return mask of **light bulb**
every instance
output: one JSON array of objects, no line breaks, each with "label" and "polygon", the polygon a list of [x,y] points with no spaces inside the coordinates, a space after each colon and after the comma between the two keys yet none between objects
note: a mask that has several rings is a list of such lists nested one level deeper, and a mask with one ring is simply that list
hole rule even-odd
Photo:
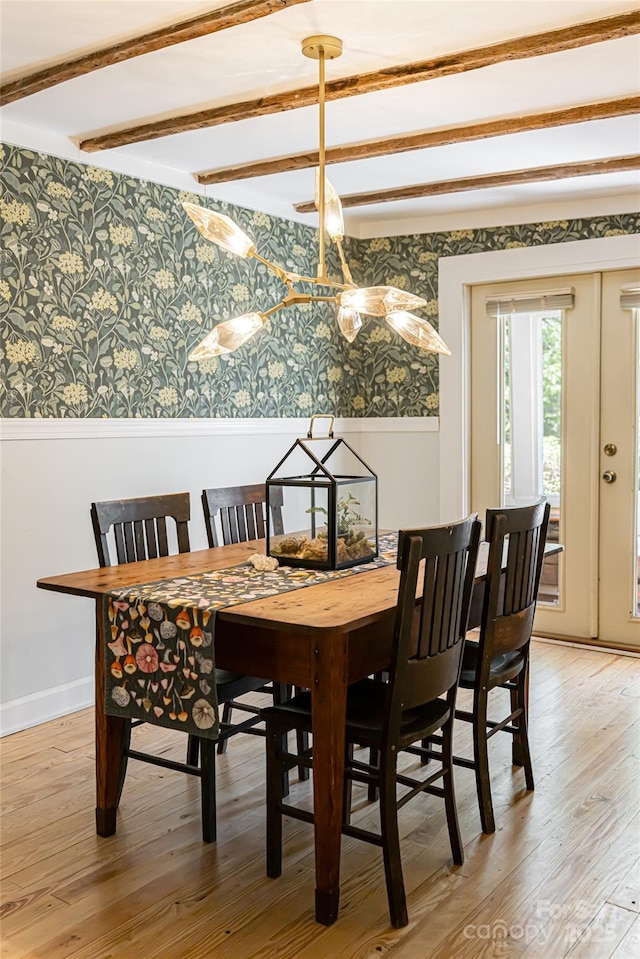
[{"label": "light bulb", "polygon": [[451,352],[437,332],[428,321],[405,311],[394,311],[386,314],[386,321],[402,338],[412,345],[421,349],[450,356]]},{"label": "light bulb", "polygon": [[227,251],[243,257],[251,256],[256,250],[253,240],[236,225],[233,220],[225,215],[188,202],[183,202],[183,207],[202,235],[222,248]]},{"label": "light bulb", "polygon": [[359,313],[351,309],[347,309],[339,306],[337,314],[337,322],[342,333],[349,343],[353,341],[363,325],[363,321]]},{"label": "light bulb", "polygon": [[[325,191],[324,224],[326,233],[334,240],[343,238],[345,233],[342,206],[340,198],[337,192],[329,180],[325,176]],[[320,183],[319,168],[316,168],[315,177],[315,206],[319,210],[320,202]]]},{"label": "light bulb", "polygon": [[220,323],[213,329],[201,343],[192,350],[188,357],[189,361],[198,361],[232,352],[237,349],[250,339],[263,325],[265,321],[264,315],[258,312],[252,312]]},{"label": "light bulb", "polygon": [[384,316],[389,312],[412,308],[416,308],[426,304],[426,300],[414,294],[389,286],[377,286],[344,291],[339,298],[339,304],[343,307],[374,316]]}]

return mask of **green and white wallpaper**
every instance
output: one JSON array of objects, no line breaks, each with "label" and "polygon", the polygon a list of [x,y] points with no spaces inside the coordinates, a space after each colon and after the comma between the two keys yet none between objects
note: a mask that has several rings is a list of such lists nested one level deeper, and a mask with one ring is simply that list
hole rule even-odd
[{"label": "green and white wallpaper", "polygon": [[[210,200],[150,182],[7,145],[0,146],[0,228],[2,237],[0,292],[2,388],[0,414],[6,417],[295,417],[326,410],[340,416],[434,416],[438,414],[438,357],[411,348],[373,317],[351,346],[339,334],[331,307],[290,308],[275,315],[259,335],[231,356],[199,363],[187,362],[188,351],[221,319],[278,303],[284,288],[262,264],[228,255],[201,237],[180,206],[183,198],[227,212],[254,238],[263,256],[299,273],[314,274],[317,232],[300,224]],[[437,274],[439,257],[640,232],[640,214],[627,215],[347,242],[347,253],[356,282],[389,284],[419,293],[428,301],[422,312],[437,327]]]}]

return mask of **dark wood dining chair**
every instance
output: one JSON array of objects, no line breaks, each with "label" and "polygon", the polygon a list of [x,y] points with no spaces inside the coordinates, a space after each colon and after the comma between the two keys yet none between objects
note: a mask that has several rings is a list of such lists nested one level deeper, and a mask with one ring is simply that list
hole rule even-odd
[{"label": "dark wood dining chair", "polygon": [[[366,678],[348,687],[345,738],[345,782],[342,833],[382,847],[391,923],[398,928],[408,923],[399,841],[398,810],[418,793],[427,792],[444,798],[453,861],[460,866],[464,857],[457,816],[453,781],[452,738],[457,685],[475,571],[480,525],[475,515],[459,523],[426,529],[400,530],[397,565],[401,572],[388,681]],[[289,729],[311,731],[311,692],[305,691],[288,702],[263,710],[267,726],[267,875],[279,877],[282,866],[282,815],[313,822],[313,814],[282,801],[282,771],[300,762],[299,757],[283,752],[283,737]],[[398,752],[442,729],[443,741],[440,767],[422,780],[397,772]],[[380,834],[350,824],[349,805],[351,781],[377,784],[380,797]],[[380,761],[374,766],[354,760],[352,747],[356,744],[375,749]],[[397,799],[397,783],[410,789]],[[303,759],[312,768],[312,749]]]},{"label": "dark wood dining chair", "polygon": [[[171,550],[167,519],[173,520],[177,552],[190,552],[188,524],[190,519],[190,493],[173,494],[91,503],[91,515],[100,566],[114,566],[113,548],[117,565],[169,555]],[[131,748],[131,729],[143,721],[127,722],[120,764],[118,799],[123,787],[129,758],[184,772],[201,778],[202,824],[204,842],[214,842],[216,837],[215,762],[215,740],[189,735],[186,763],[176,762]],[[262,688],[266,680],[215,668],[216,695],[220,704]],[[252,729],[261,720],[257,714],[236,725],[221,723],[218,742],[223,742],[232,735],[242,732],[264,734],[262,729]]]},{"label": "dark wood dining chair", "polygon": [[[488,565],[479,642],[465,641],[460,681],[460,687],[474,691],[472,711],[456,710],[456,718],[473,724],[473,760],[455,756],[454,764],[474,769],[483,833],[493,833],[495,829],[488,758],[488,741],[498,732],[507,732],[513,737],[512,758],[514,765],[523,766],[527,791],[535,789],[528,736],[528,688],[530,643],[544,554],[550,507],[544,498],[529,506],[486,510],[485,536],[489,543]],[[510,693],[510,714],[500,721],[488,720],[487,715],[489,693],[497,687],[507,688]]]},{"label": "dark wood dining chair", "polygon": [[[212,547],[266,538],[266,489],[264,484],[249,485],[203,490],[202,499],[205,522],[209,544]],[[282,509],[283,505],[282,489],[276,487],[272,490],[271,515],[273,532],[278,535],[283,533]]]},{"label": "dark wood dining chair", "polygon": [[[266,488],[264,484],[247,485],[202,490],[202,503],[209,546],[213,547],[266,538]],[[272,529],[275,534],[283,534],[283,496],[281,488],[273,488],[271,506]],[[229,701],[224,704],[222,722],[231,724],[233,708],[257,714],[261,711],[255,705],[236,701]],[[274,696],[274,704],[290,698],[292,688],[281,684],[268,683],[262,691]],[[299,770],[299,778],[308,779],[308,769],[302,766]],[[302,734],[298,745],[303,749],[309,744]],[[223,753],[226,749],[226,739],[219,743],[218,752]]]}]

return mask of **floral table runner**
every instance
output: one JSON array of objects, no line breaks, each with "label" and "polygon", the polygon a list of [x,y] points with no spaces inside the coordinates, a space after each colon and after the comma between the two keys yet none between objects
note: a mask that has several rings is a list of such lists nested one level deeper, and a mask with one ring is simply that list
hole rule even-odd
[{"label": "floral table runner", "polygon": [[214,634],[215,615],[219,609],[357,574],[395,562],[397,535],[380,536],[379,556],[372,561],[343,570],[321,571],[283,566],[274,571],[258,571],[248,563],[213,571],[140,584],[103,597],[106,646],[106,676],[105,689],[107,714],[179,729],[201,737],[217,739],[219,726],[215,679]]}]

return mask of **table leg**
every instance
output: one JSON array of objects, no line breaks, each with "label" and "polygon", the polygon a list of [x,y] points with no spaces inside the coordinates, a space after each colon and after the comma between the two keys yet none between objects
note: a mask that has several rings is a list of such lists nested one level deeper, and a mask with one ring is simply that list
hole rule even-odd
[{"label": "table leg", "polygon": [[96,831],[99,836],[108,837],[116,832],[116,812],[119,799],[121,766],[124,760],[124,751],[128,737],[129,723],[127,719],[105,715],[105,665],[102,602],[97,598],[96,603],[95,697],[95,742],[96,764]]},{"label": "table leg", "polygon": [[346,640],[345,635],[327,638],[313,650],[314,661],[312,695],[313,762],[316,878],[316,921],[329,926],[337,919],[339,899],[339,882],[344,763],[344,737],[346,710],[347,672]]}]

